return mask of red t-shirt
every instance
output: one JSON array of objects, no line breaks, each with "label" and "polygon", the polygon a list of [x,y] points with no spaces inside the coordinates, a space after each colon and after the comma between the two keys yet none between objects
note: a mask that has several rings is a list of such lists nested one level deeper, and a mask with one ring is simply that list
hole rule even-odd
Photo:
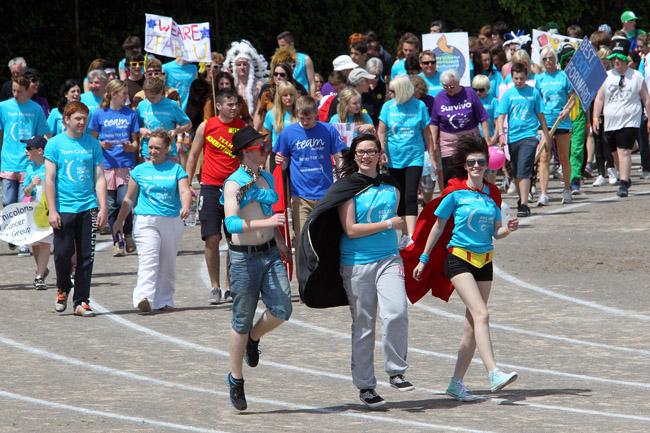
[{"label": "red t-shirt", "polygon": [[238,117],[229,123],[223,123],[218,116],[208,118],[204,131],[203,164],[201,174],[201,184],[206,185],[223,186],[224,182],[233,172],[237,170],[240,164],[237,158],[232,153],[233,146],[232,141],[232,135],[247,124]]}]

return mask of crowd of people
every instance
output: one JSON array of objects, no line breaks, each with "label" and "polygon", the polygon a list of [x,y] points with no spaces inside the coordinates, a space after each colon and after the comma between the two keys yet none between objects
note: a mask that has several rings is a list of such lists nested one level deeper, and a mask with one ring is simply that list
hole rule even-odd
[{"label": "crowd of people", "polygon": [[[375,321],[381,318],[385,367],[391,386],[403,392],[415,388],[407,378],[408,324],[407,299],[414,303],[433,287],[433,294],[447,301],[455,289],[467,308],[461,347],[447,393],[459,401],[479,400],[462,381],[477,347],[494,392],[518,378],[497,368],[490,336],[487,304],[492,282],[493,242],[518,229],[518,218],[531,216],[531,205],[548,206],[552,201],[548,187],[551,175],[562,180],[561,203],[567,204],[587,186],[618,185],[617,196],[626,198],[632,183],[631,154],[637,147],[641,153],[642,179],[650,178],[650,151],[648,147],[650,62],[646,62],[650,44],[633,11],[624,11],[618,32],[605,23],[588,37],[608,74],[591,108],[582,106],[563,71],[578,47],[567,41],[540,50],[541,65],[531,61],[531,37],[513,33],[504,21],[484,26],[469,41],[471,86],[463,86],[458,69],[438,71],[436,52],[424,49],[418,36],[406,32],[398,41],[394,59],[373,31],[349,35],[349,51],[333,58],[329,74],[317,72],[311,56],[299,51],[293,33],[286,31],[277,35],[277,48],[268,61],[247,39],[233,42],[225,54],[214,52],[209,63],[202,68],[178,58],[165,63],[142,50],[141,38],[131,35],[123,42],[124,58],[116,64],[104,58],[93,59],[83,80],[65,79],[51,108],[39,72],[17,56],[8,63],[12,78],[0,90],[2,205],[45,198],[53,235],[31,245],[8,245],[21,256],[33,255],[36,265],[33,287],[46,290],[51,245],[56,273],[56,312],[65,312],[71,291],[73,312],[80,317],[93,317],[90,294],[97,233],[111,234],[115,258],[138,254],[138,273],[132,305],[143,313],[173,309],[177,257],[185,219],[198,220],[211,287],[209,303],[232,302],[229,387],[232,406],[246,410],[242,362],[253,368],[259,363],[259,340],[291,317],[290,261],[298,274],[301,298],[307,306],[349,305],[352,317],[352,376],[361,400],[370,407],[381,407],[385,400],[377,393],[373,359]],[[518,196],[515,216],[501,215],[501,190]],[[495,147],[508,153],[508,164],[492,168],[490,156]],[[227,273],[223,279],[219,246],[224,236],[227,242]],[[566,29],[565,35],[582,39],[584,32],[576,23]],[[260,296],[267,308],[255,323],[255,310]],[[444,21],[433,21],[431,33],[447,32]],[[555,22],[539,29],[561,34]],[[290,211],[273,207],[280,200]],[[441,194],[433,198],[436,183]]]}]

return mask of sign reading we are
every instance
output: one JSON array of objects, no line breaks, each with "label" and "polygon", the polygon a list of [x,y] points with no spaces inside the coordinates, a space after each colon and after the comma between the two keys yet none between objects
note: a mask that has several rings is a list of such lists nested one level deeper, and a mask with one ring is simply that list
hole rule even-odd
[{"label": "sign reading we are", "polygon": [[151,14],[145,14],[145,51],[155,54],[176,58],[181,58],[189,62],[209,62],[211,58],[210,33],[210,25],[208,22],[188,24],[178,24],[170,17],[162,16]]}]

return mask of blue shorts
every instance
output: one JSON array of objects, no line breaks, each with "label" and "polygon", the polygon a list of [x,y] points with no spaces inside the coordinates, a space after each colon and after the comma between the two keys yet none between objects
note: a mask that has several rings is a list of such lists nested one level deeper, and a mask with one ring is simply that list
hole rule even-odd
[{"label": "blue shorts", "polygon": [[538,142],[537,137],[529,137],[508,144],[509,152],[510,154],[514,177],[518,179],[528,179],[532,178],[536,150]]},{"label": "blue shorts", "polygon": [[241,252],[230,250],[230,289],[233,297],[232,316],[231,326],[234,331],[241,334],[247,334],[252,327],[258,301],[261,293],[263,302],[274,317],[283,320],[288,320],[292,312],[291,291],[285,266],[281,259],[278,248],[274,246],[262,252]]}]

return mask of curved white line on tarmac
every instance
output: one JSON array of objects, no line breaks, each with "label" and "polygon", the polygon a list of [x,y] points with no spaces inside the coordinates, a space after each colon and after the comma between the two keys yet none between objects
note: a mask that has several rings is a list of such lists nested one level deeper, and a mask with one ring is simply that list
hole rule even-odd
[{"label": "curved white line on tarmac", "polygon": [[[124,378],[140,382],[149,383],[169,388],[178,389],[191,392],[215,395],[229,398],[229,393],[158,379],[100,365],[88,363],[83,361],[32,347],[11,339],[0,336],[0,343],[23,351],[38,356],[59,362],[84,368],[110,375]],[[455,431],[481,433],[490,433],[482,431],[453,426],[440,425],[380,416],[355,413],[343,413],[333,410],[275,400],[247,396],[248,401],[286,408],[293,410],[311,411],[316,413],[331,414],[385,423],[392,423],[445,431]]]},{"label": "curved white line on tarmac", "polygon": [[[510,332],[541,338],[558,341],[569,344],[576,345],[580,345],[605,349],[610,350],[636,354],[650,356],[650,350],[638,349],[620,346],[617,346],[585,340],[578,339],[531,331],[516,327],[507,325],[496,324],[491,322],[490,329],[498,329]],[[439,316],[458,321],[464,321],[464,315],[455,314],[438,308],[418,303],[410,306],[412,307],[426,311]]]},{"label": "curved white line on tarmac", "polygon": [[[509,282],[522,288],[530,290],[540,294],[552,297],[571,303],[577,304],[613,315],[634,318],[644,321],[650,321],[650,316],[642,314],[637,312],[620,309],[603,305],[592,301],[588,301],[570,296],[557,293],[551,290],[540,287],[526,282],[517,278],[494,265],[494,274]],[[601,199],[579,203],[572,205],[560,207],[552,211],[539,215],[528,218],[526,222],[533,221],[540,218],[544,215],[560,213],[573,210],[582,207],[601,202],[616,201],[621,200],[617,197],[609,197]],[[650,191],[642,191],[640,192],[629,194],[633,196],[649,195]]]},{"label": "curved white line on tarmac", "polygon": [[0,397],[16,400],[32,404],[48,407],[54,409],[58,409],[80,413],[86,415],[90,415],[118,420],[141,425],[149,425],[174,430],[201,433],[225,433],[220,431],[160,421],[144,418],[134,417],[115,413],[84,408],[35,398],[2,390],[0,388]]}]

